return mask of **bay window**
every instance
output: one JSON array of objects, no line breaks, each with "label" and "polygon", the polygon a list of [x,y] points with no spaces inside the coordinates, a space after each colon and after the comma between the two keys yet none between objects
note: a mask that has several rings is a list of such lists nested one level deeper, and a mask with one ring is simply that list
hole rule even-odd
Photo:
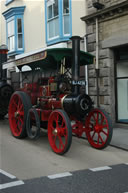
[{"label": "bay window", "polygon": [[72,34],[72,29],[71,12],[71,0],[45,0],[45,9],[46,27],[46,42],[48,45],[63,41],[68,41]]},{"label": "bay window", "polygon": [[6,20],[6,24],[7,28],[6,33],[7,38],[7,42],[8,50],[9,50],[8,55],[12,56],[13,55],[20,54],[24,52],[24,32],[23,19],[23,15],[25,7],[24,6],[22,7],[17,7],[11,8],[5,12],[3,14]]}]

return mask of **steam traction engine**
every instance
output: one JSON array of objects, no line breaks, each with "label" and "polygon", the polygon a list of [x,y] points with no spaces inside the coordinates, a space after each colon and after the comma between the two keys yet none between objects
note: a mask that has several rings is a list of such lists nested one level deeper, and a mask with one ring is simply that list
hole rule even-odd
[{"label": "steam traction engine", "polygon": [[[24,88],[17,91],[12,95],[9,106],[9,120],[11,131],[14,137],[19,138],[23,138],[27,136],[32,139],[38,138],[40,134],[40,127],[44,128],[48,130],[48,139],[51,147],[54,152],[61,155],[67,152],[71,146],[72,138],[72,133],[79,137],[80,137],[85,133],[88,140],[92,147],[99,149],[103,149],[110,143],[112,136],[112,125],[109,117],[106,112],[102,110],[93,108],[93,103],[91,99],[88,95],[84,94],[80,94],[80,88],[85,83],[79,80],[79,75],[80,65],[91,64],[93,63],[93,56],[87,53],[80,51],[80,37],[76,36],[71,38],[72,40],[72,49],[50,49],[44,52],[44,59],[43,59],[37,63],[39,64],[33,63],[28,64],[32,67],[32,72],[36,69],[43,69],[43,72],[50,70],[52,75],[48,78],[49,77],[40,77],[37,81],[28,84],[24,84]],[[22,65],[18,67],[21,68]]]},{"label": "steam traction engine", "polygon": [[7,77],[6,70],[3,70],[2,65],[3,67],[3,63],[7,61],[7,53],[8,51],[5,45],[1,45],[3,46],[0,46],[0,119],[3,119],[4,117],[8,112],[8,107],[10,98],[13,92],[13,90],[12,86],[7,83]]}]

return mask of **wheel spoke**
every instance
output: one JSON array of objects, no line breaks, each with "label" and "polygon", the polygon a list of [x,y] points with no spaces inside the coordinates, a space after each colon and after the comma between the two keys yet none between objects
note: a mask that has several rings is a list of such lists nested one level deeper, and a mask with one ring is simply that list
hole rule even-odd
[{"label": "wheel spoke", "polygon": [[99,132],[98,136],[100,139],[103,145],[104,142]]},{"label": "wheel spoke", "polygon": [[98,137],[97,144],[99,144],[100,135],[98,133]]},{"label": "wheel spoke", "polygon": [[64,146],[61,136],[58,136],[59,140],[59,148],[60,150],[62,145],[63,150],[65,146]]},{"label": "wheel spoke", "polygon": [[16,119],[16,127],[18,127],[18,119]]},{"label": "wheel spoke", "polygon": [[59,127],[59,114],[57,114],[56,121],[56,127]]},{"label": "wheel spoke", "polygon": [[107,125],[102,125],[101,127],[102,129],[108,127]]},{"label": "wheel spoke", "polygon": [[100,131],[105,134],[107,136],[108,136],[108,132],[107,134],[104,130]]},{"label": "wheel spoke", "polygon": [[62,132],[62,135],[66,137],[67,135],[67,131],[66,133],[67,128],[66,127],[62,127],[64,128],[61,128]]},{"label": "wheel spoke", "polygon": [[22,119],[21,118],[20,116],[19,119],[23,126],[24,123]]},{"label": "wheel spoke", "polygon": [[91,138],[93,139],[95,135],[96,131],[94,131],[92,137]]},{"label": "wheel spoke", "polygon": [[12,104],[13,106],[13,103],[17,110],[17,105],[15,101],[13,100]]},{"label": "wheel spoke", "polygon": [[24,111],[20,111],[20,116],[24,116]]},{"label": "wheel spoke", "polygon": [[95,121],[96,121],[95,115],[93,114],[92,116]]},{"label": "wheel spoke", "polygon": [[57,135],[53,135],[54,137],[53,142],[54,140],[54,144],[56,144]]},{"label": "wheel spoke", "polygon": [[19,110],[20,112],[22,110],[23,106],[23,104],[21,104]]}]

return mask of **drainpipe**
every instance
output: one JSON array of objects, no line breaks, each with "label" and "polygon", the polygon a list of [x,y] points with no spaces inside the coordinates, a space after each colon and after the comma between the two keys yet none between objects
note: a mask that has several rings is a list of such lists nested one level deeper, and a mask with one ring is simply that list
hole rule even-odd
[{"label": "drainpipe", "polygon": [[[85,89],[85,93],[88,94],[88,67],[89,66],[85,65],[85,80],[86,84]],[[84,49],[86,53],[87,51],[87,34],[85,34],[84,39]]]},{"label": "drainpipe", "polygon": [[96,72],[96,82],[97,96],[97,107],[99,107],[99,32],[97,31],[99,31],[98,27],[99,29],[98,22],[98,17],[96,17],[96,70],[95,68]]}]

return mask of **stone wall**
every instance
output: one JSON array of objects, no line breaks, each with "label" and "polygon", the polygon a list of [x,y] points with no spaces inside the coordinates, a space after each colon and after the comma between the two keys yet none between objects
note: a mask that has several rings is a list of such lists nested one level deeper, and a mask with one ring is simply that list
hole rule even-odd
[{"label": "stone wall", "polygon": [[[99,74],[99,101],[100,107],[106,110],[110,115],[113,121],[114,124],[115,120],[115,81],[114,60],[114,47],[117,46],[124,45],[122,44],[128,43],[128,11],[126,15],[122,11],[115,14],[118,14],[114,16],[112,12],[111,18],[102,16],[102,18],[99,18],[99,69],[100,67]],[[94,55],[96,54],[96,32],[95,17],[94,19],[87,23],[88,51]],[[89,79],[89,94],[94,101],[95,105],[97,100],[96,78],[95,64],[91,64],[88,69]],[[117,4],[126,1],[122,0],[100,0],[100,2],[104,4],[106,8]],[[92,0],[88,0],[88,15],[93,14],[91,13],[96,13],[96,9],[92,7]]]}]

